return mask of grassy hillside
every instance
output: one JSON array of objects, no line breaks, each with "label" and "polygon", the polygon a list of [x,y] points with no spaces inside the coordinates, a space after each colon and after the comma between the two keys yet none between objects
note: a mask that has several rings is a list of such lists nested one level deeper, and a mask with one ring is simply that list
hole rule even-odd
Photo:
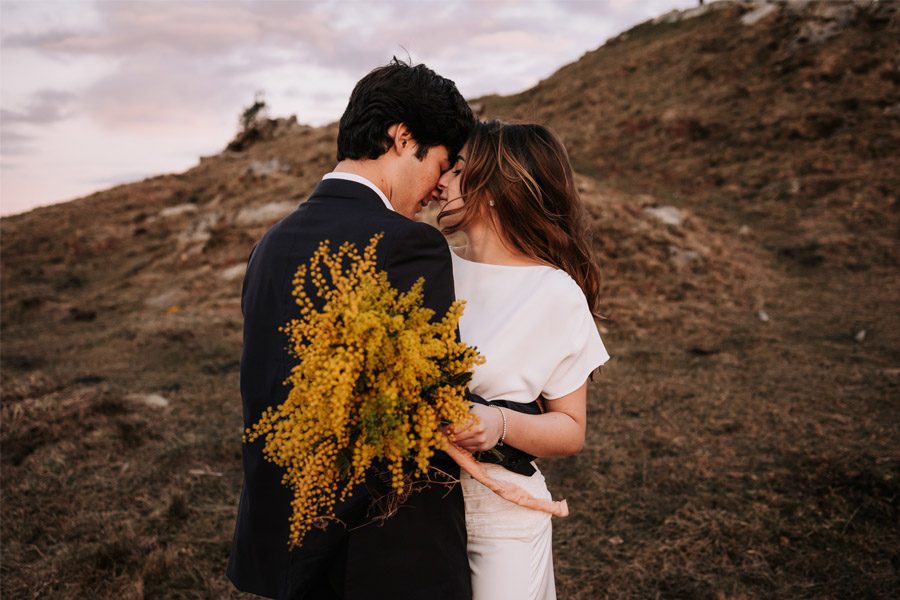
[{"label": "grassy hillside", "polygon": [[[900,583],[898,384],[900,380],[897,195],[900,52],[896,6],[825,3],[780,8],[753,25],[741,24],[753,7],[724,3],[702,14],[682,13],[636,26],[522,94],[473,100],[485,116],[546,122],[561,134],[579,171],[579,186],[591,212],[593,244],[604,273],[601,332],[613,358],[590,388],[588,444],[579,456],[542,464],[554,495],[568,498],[573,515],[554,524],[559,598],[889,598]],[[224,577],[241,480],[238,373],[241,344],[239,296],[243,264],[253,243],[275,221],[303,200],[333,163],[336,126],[312,128],[283,119],[259,123],[257,140],[201,160],[194,169],[105,190],[75,201],[0,220],[2,347],[0,588],[10,598],[240,598]]]}]

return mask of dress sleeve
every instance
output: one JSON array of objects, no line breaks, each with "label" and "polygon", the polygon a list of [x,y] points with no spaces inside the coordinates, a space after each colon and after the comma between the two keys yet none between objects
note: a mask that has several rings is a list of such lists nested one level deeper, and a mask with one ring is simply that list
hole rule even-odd
[{"label": "dress sleeve", "polygon": [[[557,312],[559,321],[555,330],[560,337],[557,344],[551,344],[560,349],[557,354],[559,360],[543,389],[542,394],[545,399],[556,399],[571,393],[583,385],[591,373],[606,362],[610,357],[601,339],[586,299],[578,286],[576,298],[572,298],[573,310]],[[570,287],[569,296],[576,296]]]}]

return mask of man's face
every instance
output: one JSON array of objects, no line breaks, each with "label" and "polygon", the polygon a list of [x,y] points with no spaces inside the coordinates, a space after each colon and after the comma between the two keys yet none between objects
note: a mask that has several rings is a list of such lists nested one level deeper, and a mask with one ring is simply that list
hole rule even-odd
[{"label": "man's face", "polygon": [[399,181],[391,200],[392,205],[397,212],[409,218],[414,218],[428,203],[441,175],[450,168],[448,150],[444,145],[433,146],[429,148],[425,156],[421,160],[416,157],[416,144],[408,144],[401,156],[402,161],[399,166]]},{"label": "man's face", "polygon": [[[465,207],[465,202],[462,197],[461,186],[462,174],[465,168],[468,151],[468,145],[464,145],[458,155],[456,164],[441,176],[436,194],[441,212],[458,210]],[[439,223],[442,228],[454,226],[463,219],[463,211],[445,216]]]}]

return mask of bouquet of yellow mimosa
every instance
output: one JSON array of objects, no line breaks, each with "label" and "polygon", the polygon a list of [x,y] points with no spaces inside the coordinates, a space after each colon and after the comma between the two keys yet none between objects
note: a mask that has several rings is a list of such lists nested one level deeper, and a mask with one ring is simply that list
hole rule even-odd
[{"label": "bouquet of yellow mimosa", "polygon": [[[441,320],[433,320],[434,311],[423,306],[424,279],[420,278],[406,293],[392,287],[385,272],[376,268],[376,248],[383,234],[377,234],[362,252],[349,242],[332,251],[328,241],[323,241],[307,265],[298,266],[292,285],[300,315],[281,328],[288,336],[290,353],[298,360],[285,384],[291,388],[284,403],[268,408],[244,436],[245,443],[264,437],[263,456],[285,470],[282,482],[293,490],[289,545],[296,548],[310,529],[334,517],[335,503],[347,499],[356,485],[364,482],[368,470],[381,463],[390,471],[392,488],[402,495],[412,476],[424,475],[436,450],[446,450],[470,472],[479,470],[469,454],[453,445],[440,429],[464,426],[471,418],[465,392],[475,365],[485,362],[476,349],[460,342],[455,331],[465,303],[456,300]],[[308,294],[308,282],[316,291],[317,301]]]}]

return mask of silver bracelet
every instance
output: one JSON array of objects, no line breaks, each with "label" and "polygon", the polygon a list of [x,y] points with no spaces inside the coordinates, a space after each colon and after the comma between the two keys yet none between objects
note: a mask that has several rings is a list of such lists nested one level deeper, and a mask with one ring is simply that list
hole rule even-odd
[{"label": "silver bracelet", "polygon": [[507,432],[507,419],[504,412],[501,407],[495,405],[494,407],[500,412],[503,422],[503,426],[502,433],[496,445],[497,446],[503,446],[504,442]]}]

